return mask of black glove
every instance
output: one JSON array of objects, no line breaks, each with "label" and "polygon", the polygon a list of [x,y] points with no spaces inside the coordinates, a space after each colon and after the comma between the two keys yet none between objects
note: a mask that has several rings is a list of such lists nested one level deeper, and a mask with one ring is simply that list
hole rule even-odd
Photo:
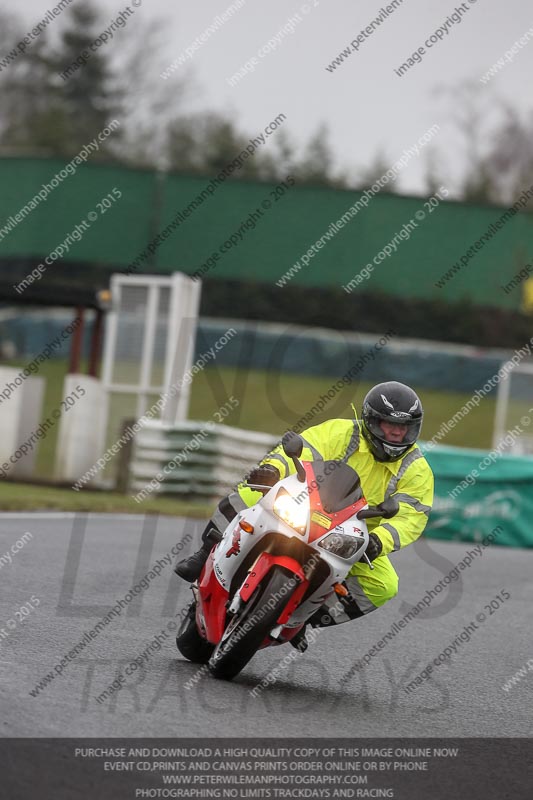
[{"label": "black glove", "polygon": [[267,464],[261,465],[253,469],[249,474],[246,481],[251,484],[256,484],[270,486],[276,485],[280,478],[280,472],[273,466]]},{"label": "black glove", "polygon": [[383,545],[381,541],[377,535],[373,533],[369,533],[369,542],[366,551],[366,555],[371,562],[373,561],[381,554]]}]

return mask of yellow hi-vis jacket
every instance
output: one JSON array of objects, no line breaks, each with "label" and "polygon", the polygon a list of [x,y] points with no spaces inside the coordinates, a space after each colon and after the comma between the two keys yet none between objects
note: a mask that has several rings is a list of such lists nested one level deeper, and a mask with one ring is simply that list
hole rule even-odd
[{"label": "yellow hi-vis jacket", "polygon": [[[383,546],[382,555],[386,555],[415,541],[422,533],[426,525],[433,501],[434,480],[432,470],[416,443],[398,461],[380,462],[375,459],[357,421],[344,419],[333,419],[307,429],[301,434],[304,444],[301,460],[308,461],[316,459],[331,460],[343,460],[357,472],[360,478],[362,491],[369,505],[377,505],[390,495],[395,496],[399,503],[399,513],[389,520],[376,518],[367,519],[368,529],[379,536]],[[292,459],[287,459],[280,444],[261,463],[276,466],[282,478],[296,471]]]}]

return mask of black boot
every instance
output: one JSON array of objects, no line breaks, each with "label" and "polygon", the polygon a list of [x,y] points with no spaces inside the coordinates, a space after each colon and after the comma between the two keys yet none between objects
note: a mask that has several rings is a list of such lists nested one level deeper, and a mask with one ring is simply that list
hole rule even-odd
[{"label": "black boot", "polygon": [[334,619],[331,616],[327,605],[323,604],[308,620],[302,629],[290,640],[290,644],[301,653],[305,652],[308,648],[309,644],[306,637],[306,629],[309,624],[312,628],[323,627],[327,627],[336,624]]},{"label": "black boot", "polygon": [[212,547],[212,543],[208,542],[204,542],[198,551],[187,558],[181,561],[175,566],[174,570],[177,575],[183,579],[191,583],[198,579],[205,563],[208,557]]},{"label": "black boot", "polygon": [[289,641],[290,644],[301,653],[305,652],[308,648],[309,644],[306,638],[306,624],[294,637],[292,637]]},{"label": "black boot", "polygon": [[321,627],[328,627],[335,624],[335,621],[329,612],[328,605],[324,604],[309,618],[308,623],[314,628]]},{"label": "black boot", "polygon": [[214,523],[210,520],[202,534],[202,544],[199,550],[187,558],[178,562],[174,569],[175,573],[180,577],[189,582],[192,582],[199,578],[204,565],[214,544],[217,544],[222,539],[222,535]]}]

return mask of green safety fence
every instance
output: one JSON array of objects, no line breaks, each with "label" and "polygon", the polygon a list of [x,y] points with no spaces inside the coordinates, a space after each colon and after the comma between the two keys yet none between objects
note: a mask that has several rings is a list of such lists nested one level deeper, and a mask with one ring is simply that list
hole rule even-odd
[{"label": "green safety fence", "polygon": [[494,531],[494,544],[515,547],[533,547],[533,457],[499,455],[495,452],[441,446],[430,449],[421,445],[435,476],[435,500],[426,531],[433,538],[466,542],[479,542]]},{"label": "green safety fence", "polygon": [[[442,300],[455,303],[467,300],[476,305],[518,310],[533,279],[517,280],[521,288],[507,292],[502,288],[533,261],[533,215],[514,212],[502,221],[506,209],[443,200],[435,209],[423,198],[378,193],[350,219],[346,212],[361,200],[362,192],[301,185],[280,189],[269,183],[240,180],[226,181],[209,194],[210,178],[176,174],[163,174],[111,164],[85,164],[30,208],[31,201],[67,163],[59,159],[25,158],[1,158],[0,163],[0,262],[15,259],[45,259],[90,214],[97,214],[81,238],[68,249],[69,262],[108,264],[122,270],[136,260],[140,272],[202,272],[203,277],[255,281],[276,285],[291,268],[300,265],[288,282],[293,286],[346,286],[370,263],[373,269],[354,291],[383,293],[401,298]],[[322,237],[322,242],[310,253],[310,249]],[[446,272],[449,277],[438,287]],[[388,245],[390,255],[382,255]],[[152,241],[152,253],[146,251]]]}]

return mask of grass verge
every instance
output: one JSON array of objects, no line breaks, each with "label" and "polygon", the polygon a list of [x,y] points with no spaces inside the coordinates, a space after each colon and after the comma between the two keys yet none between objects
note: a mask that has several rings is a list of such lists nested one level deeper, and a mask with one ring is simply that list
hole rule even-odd
[{"label": "grass verge", "polygon": [[11,511],[32,512],[45,510],[50,511],[109,513],[158,514],[170,516],[186,516],[196,518],[208,518],[214,509],[215,502],[189,502],[185,500],[167,498],[151,499],[139,504],[128,495],[102,491],[86,491],[76,492],[70,489],[2,481],[0,485],[0,509],[5,512]]}]

